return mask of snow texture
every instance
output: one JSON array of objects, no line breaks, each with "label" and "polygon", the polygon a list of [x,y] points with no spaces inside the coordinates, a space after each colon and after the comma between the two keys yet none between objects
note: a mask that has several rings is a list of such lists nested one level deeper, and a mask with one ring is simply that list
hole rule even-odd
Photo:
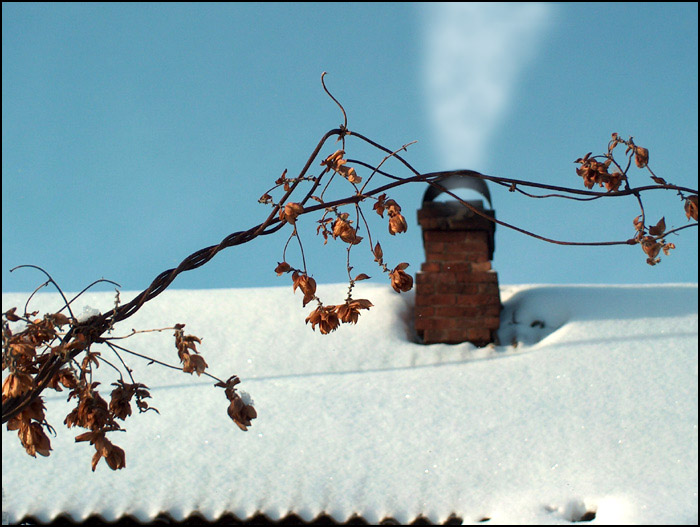
[{"label": "snow texture", "polygon": [[[167,291],[147,304],[117,332],[186,324],[185,330],[204,339],[199,348],[214,374],[225,379],[237,373],[260,414],[248,432],[241,432],[225,413],[228,402],[213,382],[125,356],[137,381],[149,385],[156,412],[133,415],[111,439],[126,451],[126,468],[113,473],[102,461],[94,474],[90,470],[91,446],[73,441],[77,432],[61,424],[70,407],[65,392],[46,397],[48,421],[57,429],[50,458],[27,457],[14,432],[3,431],[3,524],[31,515],[45,522],[64,512],[77,521],[97,513],[110,522],[127,514],[147,522],[164,510],[178,521],[196,511],[210,520],[230,512],[243,519],[261,511],[273,521],[293,512],[308,522],[324,512],[340,522],[356,513],[373,524],[388,516],[407,524],[420,514],[437,524],[454,514],[469,525],[489,517],[491,524],[564,524],[583,519],[595,524],[698,524],[697,284],[646,286],[502,286],[504,307],[499,345],[479,349],[469,344],[424,346],[416,342],[411,327],[413,294],[398,295],[387,287],[369,284],[356,287],[355,298],[369,298],[376,306],[362,314],[356,327],[346,325],[324,337],[303,323],[309,309],[287,288],[193,291]],[[174,363],[178,362],[171,332],[141,334],[120,343],[135,351]],[[105,312],[113,307],[113,294],[88,292],[75,302],[76,314],[87,304]],[[319,285],[319,296],[331,303],[343,301],[346,285]],[[37,294],[32,307],[47,312],[61,306],[58,294]],[[23,308],[26,295],[2,294],[2,309]],[[102,366],[104,395],[115,371]]]}]

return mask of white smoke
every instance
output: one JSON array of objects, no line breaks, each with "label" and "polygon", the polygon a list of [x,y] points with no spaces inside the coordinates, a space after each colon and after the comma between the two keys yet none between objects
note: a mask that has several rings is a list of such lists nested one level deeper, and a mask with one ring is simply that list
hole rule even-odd
[{"label": "white smoke", "polygon": [[553,9],[551,5],[528,3],[439,3],[426,6],[426,49],[424,78],[426,82],[429,115],[441,162],[450,168],[470,168],[479,170],[486,160],[488,144],[506,111],[519,75],[526,67],[534,55],[541,35],[548,24]]}]

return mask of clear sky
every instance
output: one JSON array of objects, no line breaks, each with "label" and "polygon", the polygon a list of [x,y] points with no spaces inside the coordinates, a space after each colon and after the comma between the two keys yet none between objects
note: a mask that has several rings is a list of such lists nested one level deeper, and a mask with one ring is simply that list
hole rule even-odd
[{"label": "clear sky", "polygon": [[[31,291],[44,280],[36,270],[8,271],[20,263],[43,266],[66,291],[77,291],[101,276],[116,281],[126,290],[142,290],[162,271],[174,267],[187,255],[264,220],[270,210],[256,201],[285,169],[297,174],[323,134],[343,121],[339,110],[321,89],[320,74],[327,70],[326,84],[347,109],[349,127],[393,149],[415,140],[405,155],[423,173],[463,167],[494,175],[583,188],[573,161],[588,152],[603,152],[613,131],[650,150],[650,166],[671,183],[698,188],[698,8],[696,3],[523,4],[467,6],[392,3],[252,4],[2,4],[2,291]],[[579,248],[552,245],[497,227],[494,266],[502,283],[634,283],[697,282],[698,230],[687,229],[672,240],[678,248],[652,269],[638,247]],[[579,241],[623,240],[633,236],[634,200],[606,200],[595,204],[525,199],[491,186],[497,217],[549,237]],[[179,276],[172,288],[219,288],[288,285],[289,278],[274,274],[289,232],[285,231],[221,253],[202,268]],[[406,260],[416,272],[424,258],[416,215],[424,188],[410,184],[390,194],[402,205],[409,231],[392,239],[381,224],[374,229],[390,266]],[[315,235],[315,217],[300,224],[309,271],[320,283],[345,281],[345,244],[331,241],[326,247]],[[664,214],[669,228],[687,224],[679,197],[658,192],[646,198],[646,213],[655,221]],[[353,251],[354,270],[384,280],[367,249]],[[383,156],[348,140],[348,155],[377,164]],[[639,185],[651,183],[646,172],[632,171]],[[289,248],[290,264],[301,266],[299,252]],[[328,144],[325,156],[338,145]]]}]

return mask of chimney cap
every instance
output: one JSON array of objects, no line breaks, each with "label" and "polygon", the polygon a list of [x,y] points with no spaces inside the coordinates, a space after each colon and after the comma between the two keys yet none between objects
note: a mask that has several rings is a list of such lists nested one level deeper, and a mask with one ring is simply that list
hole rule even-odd
[{"label": "chimney cap", "polygon": [[[438,172],[425,175],[429,177],[435,177],[434,181],[449,190],[463,188],[476,191],[488,200],[489,207],[493,207],[489,190],[485,180],[480,178],[481,174],[477,172],[469,170],[459,170],[461,171]],[[423,197],[422,203],[432,202],[445,191],[436,188],[435,186],[429,185]]]}]

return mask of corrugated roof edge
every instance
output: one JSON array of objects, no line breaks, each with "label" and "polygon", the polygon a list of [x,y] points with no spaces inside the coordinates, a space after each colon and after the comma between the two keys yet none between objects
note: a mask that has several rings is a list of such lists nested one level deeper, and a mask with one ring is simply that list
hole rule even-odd
[{"label": "corrugated roof edge", "polygon": [[[264,526],[292,527],[301,525],[315,527],[324,527],[340,525],[372,525],[368,521],[358,515],[353,515],[345,522],[337,522],[329,515],[322,513],[314,519],[308,522],[293,513],[276,521],[270,519],[262,513],[256,514],[245,520],[241,520],[233,514],[229,513],[224,514],[216,520],[210,521],[198,513],[194,513],[184,520],[179,521],[174,519],[165,513],[160,513],[149,522],[143,523],[131,516],[126,515],[115,521],[110,522],[98,515],[91,516],[81,521],[73,521],[69,515],[61,514],[49,523],[40,522],[31,516],[25,516],[19,524],[26,525],[40,525],[65,526],[82,525],[119,527],[130,525],[221,525]],[[462,525],[463,519],[454,514],[441,524],[433,524],[426,517],[418,516],[408,525]],[[388,517],[380,521],[377,525],[403,525],[398,520]],[[490,518],[482,518],[475,521],[487,522]]]}]

